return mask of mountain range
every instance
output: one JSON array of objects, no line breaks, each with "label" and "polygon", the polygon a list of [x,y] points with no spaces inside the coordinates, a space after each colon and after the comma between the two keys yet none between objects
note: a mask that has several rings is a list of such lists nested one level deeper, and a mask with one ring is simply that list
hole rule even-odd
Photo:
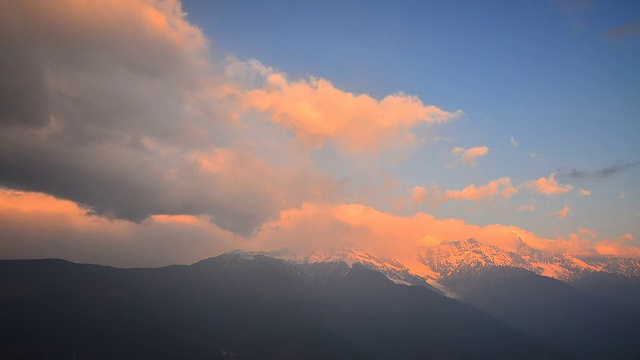
[{"label": "mountain range", "polygon": [[298,255],[286,250],[269,253],[234,251],[192,264],[146,269],[125,269],[72,263],[62,260],[0,260],[0,359],[134,359],[138,358],[305,359],[640,359],[640,280],[637,259],[576,258],[566,255],[544,253],[520,241],[514,253],[469,239],[425,249],[416,255],[428,271],[417,275],[399,261],[347,247]]}]

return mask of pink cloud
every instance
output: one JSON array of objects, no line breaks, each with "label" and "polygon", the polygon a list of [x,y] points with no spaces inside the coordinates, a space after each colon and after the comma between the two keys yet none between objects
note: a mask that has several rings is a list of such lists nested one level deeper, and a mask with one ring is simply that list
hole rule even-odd
[{"label": "pink cloud", "polygon": [[570,185],[562,185],[557,182],[555,178],[555,174],[553,172],[548,178],[542,177],[537,180],[532,180],[525,183],[528,188],[541,194],[548,195],[554,195],[566,193],[572,190],[574,188]]},{"label": "pink cloud", "polygon": [[558,218],[563,219],[569,214],[571,213],[571,211],[568,205],[566,203],[563,208],[560,210],[555,212],[551,212],[546,215],[549,216],[553,216]]},{"label": "pink cloud", "polygon": [[427,191],[424,187],[416,186],[418,187],[414,187],[412,191],[411,198],[415,204],[421,205],[422,204],[426,201],[428,196]]},{"label": "pink cloud", "polygon": [[580,188],[579,191],[580,195],[585,196],[590,196],[591,194],[592,193],[588,190],[586,190],[582,188]]}]

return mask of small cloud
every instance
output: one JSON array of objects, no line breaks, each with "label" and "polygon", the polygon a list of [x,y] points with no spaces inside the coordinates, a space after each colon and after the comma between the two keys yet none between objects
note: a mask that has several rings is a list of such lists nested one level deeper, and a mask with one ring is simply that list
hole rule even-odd
[{"label": "small cloud", "polygon": [[422,187],[414,187],[412,191],[411,200],[417,204],[421,204],[426,201],[429,201],[431,207],[436,207],[439,203],[447,201],[464,201],[479,202],[483,201],[492,202],[496,200],[504,200],[508,199],[519,191],[519,188],[512,185],[510,178],[504,177],[498,179],[492,180],[482,185],[471,184],[460,190],[443,190],[434,184],[427,190]]},{"label": "small cloud", "polygon": [[542,154],[538,154],[534,152],[531,152],[529,155],[530,158],[536,160],[536,161],[540,159],[543,155]]},{"label": "small cloud", "polygon": [[511,143],[513,147],[517,147],[519,145],[515,138],[513,137],[515,136],[511,136],[510,139],[510,143]]},{"label": "small cloud", "polygon": [[632,23],[634,24],[629,24],[614,28],[607,29],[603,34],[603,37],[608,40],[625,40],[630,39],[636,37],[640,35],[640,23]]},{"label": "small cloud", "polygon": [[424,203],[427,199],[427,192],[425,188],[423,187],[417,186],[413,188],[411,198],[415,204],[420,205]]},{"label": "small cloud", "polygon": [[624,192],[619,195],[619,199],[621,199],[621,200],[625,198],[626,196],[626,195]]},{"label": "small cloud", "polygon": [[597,233],[595,230],[587,229],[582,229],[582,228],[577,232],[581,235],[586,235],[594,239],[597,237]]},{"label": "small cloud", "polygon": [[535,205],[531,204],[527,204],[529,205],[523,205],[519,206],[516,210],[516,212],[529,211],[535,211]]},{"label": "small cloud", "polygon": [[580,188],[579,191],[580,195],[585,196],[590,196],[591,194],[592,193],[588,190],[586,190],[582,188]]},{"label": "small cloud", "polygon": [[571,211],[568,205],[568,204],[565,203],[564,207],[560,210],[556,212],[551,212],[546,215],[548,216],[552,216],[556,217],[560,219],[564,219]]},{"label": "small cloud", "polygon": [[542,177],[537,180],[532,180],[525,183],[525,186],[541,194],[548,195],[554,195],[566,193],[572,190],[574,188],[570,185],[562,185],[557,182],[555,178],[555,174],[553,173],[547,178]]},{"label": "small cloud", "polygon": [[455,166],[456,164],[460,164],[468,166],[476,166],[476,158],[487,155],[490,149],[485,146],[480,147],[476,147],[467,149],[460,147],[455,147],[452,151],[452,156],[459,158],[448,166]]}]

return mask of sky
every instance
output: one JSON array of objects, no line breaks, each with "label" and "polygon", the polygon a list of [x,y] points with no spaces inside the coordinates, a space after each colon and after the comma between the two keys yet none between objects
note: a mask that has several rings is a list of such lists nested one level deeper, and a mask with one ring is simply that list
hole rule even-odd
[{"label": "sky", "polygon": [[502,2],[448,1],[275,1],[29,0],[0,2],[0,172],[0,258],[62,258],[74,261],[129,267],[190,263],[234,249],[310,251],[347,245],[412,262],[419,249],[470,237],[512,251],[516,235],[535,248],[581,256],[640,256],[640,2],[565,0]]}]

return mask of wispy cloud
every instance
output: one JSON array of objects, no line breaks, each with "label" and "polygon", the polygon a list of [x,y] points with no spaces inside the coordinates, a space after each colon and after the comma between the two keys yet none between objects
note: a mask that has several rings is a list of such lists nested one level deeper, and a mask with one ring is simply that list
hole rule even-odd
[{"label": "wispy cloud", "polygon": [[627,24],[619,27],[607,29],[607,30],[603,32],[603,38],[611,40],[624,40],[634,38],[640,35],[640,23],[634,23],[630,24]]},{"label": "wispy cloud", "polygon": [[467,149],[460,147],[455,147],[452,151],[452,155],[458,159],[453,162],[448,166],[454,166],[460,164],[467,166],[476,166],[476,159],[479,157],[485,156],[489,153],[489,148],[485,146],[475,147]]},{"label": "wispy cloud", "polygon": [[551,212],[546,215],[548,216],[552,216],[562,219],[566,218],[567,215],[571,213],[571,211],[567,203],[565,203],[562,209],[559,210],[555,212]]},{"label": "wispy cloud", "polygon": [[531,204],[527,204],[523,205],[520,205],[516,210],[516,212],[529,211],[535,211],[535,205]]},{"label": "wispy cloud", "polygon": [[634,162],[619,164],[591,171],[587,170],[573,169],[567,172],[565,171],[558,171],[558,178],[571,178],[575,179],[594,178],[605,178],[616,174],[633,168],[640,165],[640,160]]},{"label": "wispy cloud", "polygon": [[580,188],[579,191],[580,195],[585,196],[590,196],[591,194],[592,193],[588,190],[586,190],[582,188]]},{"label": "wispy cloud", "polygon": [[517,147],[519,144],[515,138],[513,137],[515,136],[511,136],[510,138],[510,142],[513,147]]}]

